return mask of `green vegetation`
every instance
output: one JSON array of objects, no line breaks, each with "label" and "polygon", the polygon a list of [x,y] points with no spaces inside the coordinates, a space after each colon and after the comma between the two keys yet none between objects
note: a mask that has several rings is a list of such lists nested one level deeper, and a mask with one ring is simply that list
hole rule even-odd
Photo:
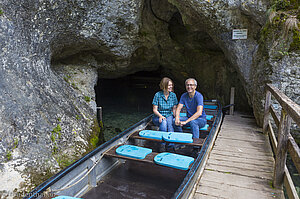
[{"label": "green vegetation", "polygon": [[76,115],[76,119],[79,120],[80,120],[80,116],[78,115]]},{"label": "green vegetation", "polygon": [[75,160],[74,158],[72,161],[72,159],[67,156],[68,155],[63,154],[63,155],[56,157],[55,159],[59,165],[60,168],[62,169],[68,166],[74,162]]},{"label": "green vegetation", "polygon": [[[300,3],[296,0],[273,0],[272,4],[268,12],[269,20],[263,28],[261,32],[261,41],[265,43],[265,40],[272,39],[278,41],[279,43],[274,42],[274,46],[279,54],[275,56],[280,57],[289,55],[289,52],[296,51],[300,50],[300,9],[298,9]],[[288,36],[292,35],[292,37]]]},{"label": "green vegetation", "polygon": [[8,161],[12,159],[12,153],[13,152],[9,151],[6,153],[6,157]]},{"label": "green vegetation", "polygon": [[69,79],[66,77],[62,78],[68,83],[69,83]]},{"label": "green vegetation", "polygon": [[3,10],[0,9],[0,16],[3,15],[4,11],[3,13]]},{"label": "green vegetation", "polygon": [[14,149],[17,148],[18,144],[18,139],[16,138],[14,138]]},{"label": "green vegetation", "polygon": [[290,51],[293,51],[300,50],[300,32],[296,30],[294,30],[293,33],[293,41],[290,46]]},{"label": "green vegetation", "polygon": [[273,189],[275,189],[273,185],[273,183],[274,182],[270,181],[268,182],[270,187]]},{"label": "green vegetation", "polygon": [[101,144],[105,142],[104,137],[103,130],[103,126],[102,122],[100,122],[100,126],[98,125],[98,121],[95,119],[91,128],[92,129],[92,133],[90,134],[89,141],[89,145],[87,149],[87,153],[88,152],[99,146]]},{"label": "green vegetation", "polygon": [[68,83],[70,83],[70,80],[71,76],[70,75],[66,75],[63,79]]},{"label": "green vegetation", "polygon": [[54,134],[58,134],[58,138],[62,137],[61,136],[61,129],[62,131],[60,124],[59,124],[53,129],[52,134],[53,135]]},{"label": "green vegetation", "polygon": [[277,10],[275,11],[282,10],[286,10],[297,9],[299,7],[299,3],[298,0],[273,0],[273,3],[272,8],[275,9]]},{"label": "green vegetation", "polygon": [[[50,138],[53,143],[54,143],[52,154],[56,154],[58,151],[57,143],[56,142],[56,138],[60,139],[59,138],[61,137],[61,131],[62,129],[59,123],[51,132],[51,134]],[[60,121],[60,117],[58,120]]]},{"label": "green vegetation", "polygon": [[71,82],[71,86],[75,89],[79,89],[75,83],[73,82],[72,84]]},{"label": "green vegetation", "polygon": [[52,133],[50,137],[51,141],[54,142],[55,142],[56,138],[55,140],[55,135]]},{"label": "green vegetation", "polygon": [[58,152],[58,148],[56,143],[55,142],[52,150],[52,155],[56,154]]},{"label": "green vegetation", "polygon": [[70,82],[71,76],[69,75],[67,75],[62,78],[75,89],[79,89],[75,83],[73,81],[72,83]]},{"label": "green vegetation", "polygon": [[84,96],[84,99],[86,102],[90,102],[91,100],[92,99],[88,96]]},{"label": "green vegetation", "polygon": [[95,148],[98,146],[99,139],[97,135],[96,137],[95,135],[90,139],[90,143],[94,149]]}]

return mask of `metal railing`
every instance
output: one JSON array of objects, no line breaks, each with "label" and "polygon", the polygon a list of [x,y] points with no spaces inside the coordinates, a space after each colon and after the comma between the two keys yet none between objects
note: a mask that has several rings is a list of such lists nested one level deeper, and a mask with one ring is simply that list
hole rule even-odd
[{"label": "metal railing", "polygon": [[[276,188],[280,188],[284,185],[287,194],[290,199],[299,199],[298,195],[286,165],[287,151],[289,153],[293,162],[296,167],[299,175],[300,173],[300,151],[298,146],[293,138],[290,133],[290,129],[292,120],[300,127],[300,106],[295,103],[284,94],[277,88],[270,84],[266,84],[266,95],[264,115],[263,130],[265,134],[269,135],[273,149],[275,153],[275,161],[273,181],[273,186]],[[282,110],[280,116],[275,110],[273,105],[271,105],[271,97],[273,96],[281,106]],[[277,135],[277,140],[270,120],[270,113],[273,118],[278,130]]]}]

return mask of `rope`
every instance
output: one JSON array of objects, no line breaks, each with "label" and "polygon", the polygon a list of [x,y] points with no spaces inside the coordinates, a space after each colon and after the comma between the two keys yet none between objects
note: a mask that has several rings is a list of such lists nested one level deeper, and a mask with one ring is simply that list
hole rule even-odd
[{"label": "rope", "polygon": [[[102,153],[98,160],[96,161],[94,161],[91,159],[94,163],[94,165],[90,168],[86,174],[77,181],[74,183],[66,187],[61,189],[53,190],[50,189],[50,192],[59,192],[70,188],[77,184],[87,176],[95,167],[100,161],[104,155],[105,153],[106,152]],[[112,147],[107,150],[108,151],[114,147],[113,145]]]}]

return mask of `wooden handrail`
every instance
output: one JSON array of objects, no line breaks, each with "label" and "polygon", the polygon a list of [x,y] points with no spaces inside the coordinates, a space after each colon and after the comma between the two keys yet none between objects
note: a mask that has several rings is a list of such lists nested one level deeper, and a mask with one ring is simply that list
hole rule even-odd
[{"label": "wooden handrail", "polygon": [[288,116],[289,114],[295,123],[296,122],[299,127],[300,127],[300,106],[294,102],[290,99],[277,88],[270,84],[266,84],[266,87],[272,94],[281,105],[283,109],[287,112]]},{"label": "wooden handrail", "polygon": [[[288,184],[290,190],[289,193],[293,198],[299,198],[295,194],[295,188],[292,182],[291,183],[288,177],[289,175],[286,166],[286,160],[287,152],[288,150],[296,167],[299,174],[300,172],[300,151],[298,146],[295,142],[293,138],[290,134],[291,119],[300,127],[300,106],[295,103],[284,94],[277,88],[270,84],[266,84],[266,97],[264,113],[264,120],[263,127],[264,133],[268,133],[271,139],[273,145],[277,145],[275,149],[275,156],[276,158],[275,163],[273,184],[276,188],[280,188],[284,182]],[[274,108],[271,104],[271,100],[272,94],[282,107],[280,119],[278,113],[274,109]],[[271,114],[278,128],[278,140],[275,138],[269,118],[269,114]]]},{"label": "wooden handrail", "polygon": [[[287,193],[289,199],[299,199],[298,195],[293,182],[290,175],[288,170],[286,166],[285,165],[284,172],[284,185],[286,189],[286,193]],[[275,152],[277,149],[278,144],[276,138],[271,124],[269,120],[268,125],[268,134],[270,138],[272,147]]]}]

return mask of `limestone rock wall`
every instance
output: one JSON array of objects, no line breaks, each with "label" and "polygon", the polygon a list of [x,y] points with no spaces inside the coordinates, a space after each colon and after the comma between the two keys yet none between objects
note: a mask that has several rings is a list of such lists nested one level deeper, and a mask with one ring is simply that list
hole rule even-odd
[{"label": "limestone rock wall", "polygon": [[[13,191],[18,192],[26,191],[49,177],[59,169],[71,163],[71,161],[78,158],[90,148],[90,139],[97,134],[91,130],[95,124],[96,113],[94,100],[95,96],[93,88],[97,81],[98,74],[97,70],[93,64],[95,59],[93,55],[97,54],[97,59],[103,59],[101,67],[108,72],[121,70],[129,64],[125,63],[136,47],[132,39],[138,33],[138,24],[141,1],[108,1],[42,1],[26,1],[2,0],[0,4],[0,104],[0,176],[1,180],[0,191],[0,197],[11,196]],[[56,64],[57,59],[63,60],[67,57],[71,61],[76,60],[74,64],[65,59],[66,65]],[[71,54],[79,59],[70,59]],[[76,53],[80,52],[80,56]]]}]

